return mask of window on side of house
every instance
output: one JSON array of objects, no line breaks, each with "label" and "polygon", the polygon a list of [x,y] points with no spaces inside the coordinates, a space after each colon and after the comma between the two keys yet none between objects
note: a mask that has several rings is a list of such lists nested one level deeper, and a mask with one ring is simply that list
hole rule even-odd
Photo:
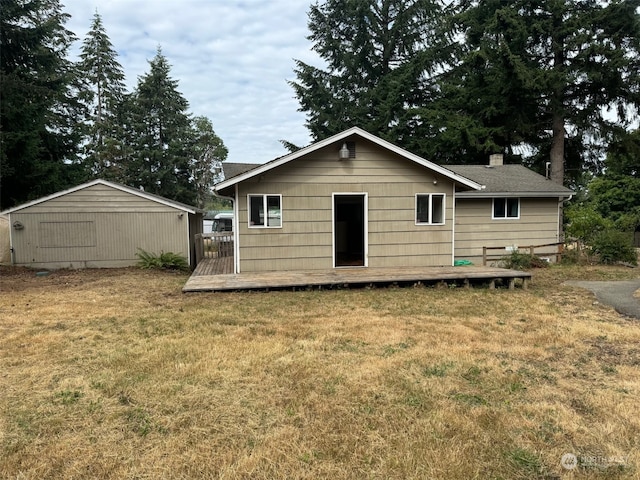
[{"label": "window on side of house", "polygon": [[278,228],[282,226],[282,220],[281,195],[256,195],[250,194],[248,197],[249,223],[249,228]]},{"label": "window on side of house", "polygon": [[520,198],[508,198],[493,198],[493,204],[492,219],[520,219]]},{"label": "window on side of house", "polygon": [[443,225],[445,222],[445,194],[416,194],[416,225]]}]

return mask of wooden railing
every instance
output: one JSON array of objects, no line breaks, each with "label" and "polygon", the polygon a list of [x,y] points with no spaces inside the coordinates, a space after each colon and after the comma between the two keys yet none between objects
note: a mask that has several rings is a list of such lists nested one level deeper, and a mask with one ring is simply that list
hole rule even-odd
[{"label": "wooden railing", "polygon": [[234,255],[234,237],[232,232],[219,233],[212,233],[196,234],[195,236],[196,264],[200,263],[202,259],[208,258],[231,257]]},{"label": "wooden railing", "polygon": [[[545,249],[547,250],[539,254],[546,257],[555,256],[556,263],[560,263],[564,250],[564,242],[557,242],[555,243],[537,245],[533,245],[515,248],[514,251],[517,251],[521,253],[528,253],[531,255],[536,255],[536,249]],[[511,253],[506,247],[489,247],[483,246],[483,265],[486,266],[488,261],[500,260]],[[490,254],[489,251],[501,251],[501,254]],[[551,252],[549,251],[550,247],[555,247],[555,251]]]}]

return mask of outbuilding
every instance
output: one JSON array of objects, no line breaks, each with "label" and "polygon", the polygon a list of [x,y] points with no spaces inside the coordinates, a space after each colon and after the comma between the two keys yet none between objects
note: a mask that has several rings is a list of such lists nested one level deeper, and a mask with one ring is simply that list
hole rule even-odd
[{"label": "outbuilding", "polygon": [[187,258],[191,266],[195,267],[195,235],[203,232],[203,212],[196,208],[136,189],[109,181],[98,179],[10,209],[2,213],[8,217],[10,231],[11,263],[15,265],[49,269],[64,268],[94,268],[131,266],[137,264],[139,248],[152,253],[171,252],[182,255]]}]

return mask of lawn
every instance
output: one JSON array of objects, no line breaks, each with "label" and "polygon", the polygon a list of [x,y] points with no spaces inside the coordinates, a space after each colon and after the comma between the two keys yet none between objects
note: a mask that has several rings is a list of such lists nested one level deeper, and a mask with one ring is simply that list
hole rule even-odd
[{"label": "lawn", "polygon": [[4,267],[0,275],[0,479],[78,478],[141,479],[249,478],[488,479],[640,478],[640,321],[622,317],[584,290],[561,285],[564,279],[626,279],[639,277],[639,270],[620,267],[558,267],[535,271],[531,289],[390,288],[197,294],[181,294],[186,275],[128,269],[118,270],[57,271],[46,276]]}]

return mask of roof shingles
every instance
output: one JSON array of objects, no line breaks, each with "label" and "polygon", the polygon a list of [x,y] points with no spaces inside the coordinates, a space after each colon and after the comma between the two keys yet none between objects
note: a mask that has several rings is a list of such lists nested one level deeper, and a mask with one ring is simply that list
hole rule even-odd
[{"label": "roof shingles", "polygon": [[[493,194],[506,194],[539,196],[570,196],[573,192],[568,189],[521,165],[499,165],[495,166],[473,165],[451,165],[446,167],[459,175],[473,180],[485,186],[483,192],[469,192],[470,196],[476,194],[486,195]],[[459,194],[465,195],[466,191]]]}]

